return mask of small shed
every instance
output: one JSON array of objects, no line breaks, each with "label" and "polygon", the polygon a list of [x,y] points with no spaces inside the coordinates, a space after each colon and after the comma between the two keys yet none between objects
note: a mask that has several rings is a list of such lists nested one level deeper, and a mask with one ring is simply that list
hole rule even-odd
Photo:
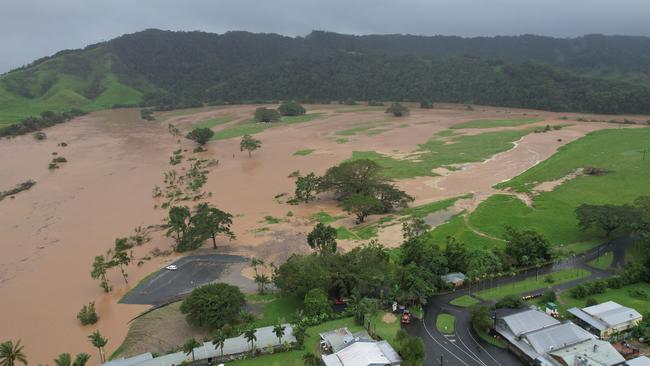
[{"label": "small shed", "polygon": [[466,275],[460,272],[452,272],[454,273],[449,273],[441,276],[441,278],[443,282],[452,286],[456,288],[462,286],[466,279]]}]

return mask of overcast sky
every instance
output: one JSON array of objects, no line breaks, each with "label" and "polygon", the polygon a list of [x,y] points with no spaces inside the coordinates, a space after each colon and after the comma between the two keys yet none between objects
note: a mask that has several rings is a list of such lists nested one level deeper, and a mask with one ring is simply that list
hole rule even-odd
[{"label": "overcast sky", "polygon": [[230,30],[246,30],[256,32],[271,32],[294,36],[307,34],[314,29],[356,34],[403,33],[426,35],[492,36],[497,35],[537,34],[559,37],[571,37],[594,33],[650,36],[648,17],[650,13],[650,1],[646,0],[366,0],[95,0],[0,0],[0,73],[63,49],[76,48],[148,28],[157,28],[171,30],[198,30],[220,33]]}]

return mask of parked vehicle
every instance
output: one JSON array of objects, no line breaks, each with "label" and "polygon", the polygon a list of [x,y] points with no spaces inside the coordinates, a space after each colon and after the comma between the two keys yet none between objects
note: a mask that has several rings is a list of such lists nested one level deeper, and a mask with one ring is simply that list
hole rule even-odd
[{"label": "parked vehicle", "polygon": [[401,320],[401,324],[410,324],[411,322],[411,315],[409,310],[404,310],[404,312],[402,314]]},{"label": "parked vehicle", "polygon": [[165,269],[173,271],[177,270],[179,268],[175,265],[169,265],[165,267]]}]

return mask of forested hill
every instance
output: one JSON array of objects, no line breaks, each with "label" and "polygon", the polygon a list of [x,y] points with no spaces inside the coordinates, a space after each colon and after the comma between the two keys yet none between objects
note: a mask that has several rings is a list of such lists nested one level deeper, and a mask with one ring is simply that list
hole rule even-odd
[{"label": "forested hill", "polygon": [[233,103],[271,99],[293,99],[307,101],[369,100],[418,100],[425,98],[435,101],[470,103],[555,110],[612,113],[650,113],[650,38],[594,35],[569,39],[533,36],[464,38],[443,36],[379,35],[355,36],[316,31],[305,37],[287,37],[274,34],[257,34],[245,32],[230,32],[220,35],[201,32],[179,32],[147,30],[76,50],[63,51],[6,74],[0,78],[0,122],[11,122],[46,110],[59,111],[75,108],[90,110],[137,104],[172,107],[205,103]]}]

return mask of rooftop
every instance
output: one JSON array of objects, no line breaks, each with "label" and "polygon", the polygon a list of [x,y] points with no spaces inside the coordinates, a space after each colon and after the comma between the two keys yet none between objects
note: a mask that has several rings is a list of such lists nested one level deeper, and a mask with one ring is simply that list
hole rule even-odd
[{"label": "rooftop", "polygon": [[561,359],[567,364],[570,365],[576,364],[577,359],[588,360],[588,364],[610,366],[622,364],[625,360],[608,342],[596,339],[592,339],[587,341],[550,353],[551,356]]},{"label": "rooftop", "polygon": [[348,346],[337,353],[321,356],[325,366],[358,366],[381,365],[391,365],[400,363],[401,359],[397,353],[390,345],[387,341],[373,342],[359,341]]},{"label": "rooftop", "polygon": [[510,330],[515,336],[519,336],[523,334],[528,333],[547,327],[560,324],[558,320],[542,312],[534,310],[525,310],[520,312],[502,317],[501,320],[504,321]]},{"label": "rooftop", "polygon": [[641,356],[627,361],[627,365],[630,366],[650,366],[650,358],[649,358],[645,356]]}]

